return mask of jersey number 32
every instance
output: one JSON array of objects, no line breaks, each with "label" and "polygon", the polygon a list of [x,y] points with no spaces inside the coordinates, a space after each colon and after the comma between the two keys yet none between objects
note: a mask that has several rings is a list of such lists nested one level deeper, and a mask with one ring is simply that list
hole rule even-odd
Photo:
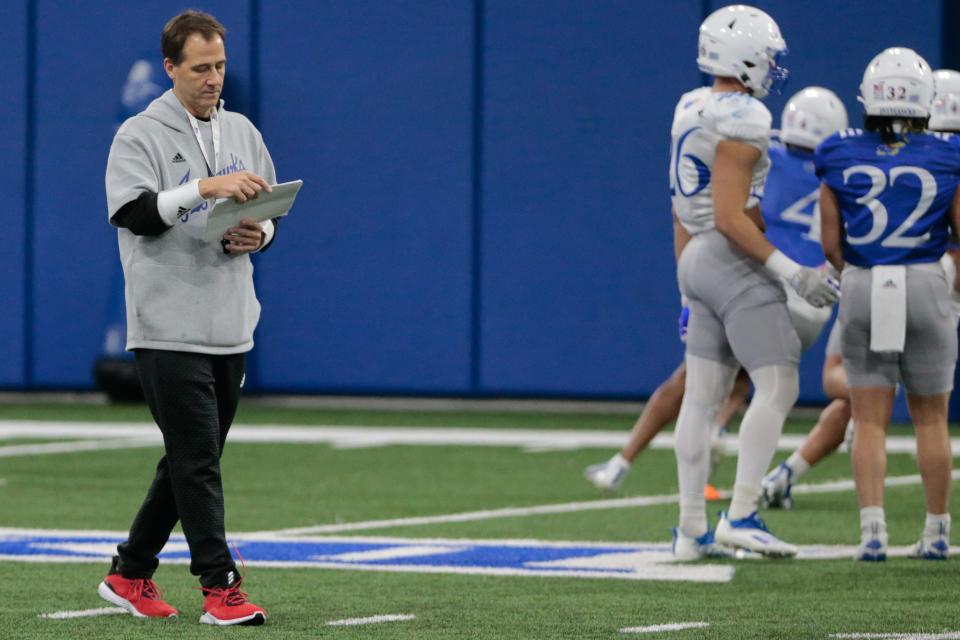
[{"label": "jersey number 32", "polygon": [[860,236],[847,236],[846,241],[852,245],[864,245],[872,243],[884,235],[889,223],[889,216],[886,206],[878,199],[883,192],[894,185],[898,178],[905,175],[912,175],[919,179],[921,190],[919,200],[911,213],[893,232],[880,243],[882,247],[899,248],[916,248],[931,238],[929,233],[911,237],[906,235],[915,224],[927,213],[937,194],[937,181],[930,172],[922,168],[914,166],[897,166],[890,170],[888,175],[880,168],[869,165],[856,165],[846,169],[843,173],[844,183],[848,183],[852,175],[859,174],[866,175],[872,182],[870,190],[862,196],[856,199],[856,203],[865,206],[873,216],[871,229],[865,234]]}]

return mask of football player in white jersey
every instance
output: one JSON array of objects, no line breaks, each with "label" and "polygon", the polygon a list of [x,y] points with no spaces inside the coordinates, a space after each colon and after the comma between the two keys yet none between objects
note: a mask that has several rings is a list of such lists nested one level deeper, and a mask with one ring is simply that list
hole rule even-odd
[{"label": "football player in white jersey", "polygon": [[[678,103],[673,121],[670,178],[677,245],[683,247],[678,264],[678,281],[691,310],[686,346],[687,386],[676,430],[676,449],[680,494],[680,524],[674,531],[674,555],[679,559],[695,559],[712,555],[724,546],[742,548],[770,556],[794,556],[797,548],[774,537],[756,513],[761,480],[770,463],[785,419],[797,398],[800,341],[790,321],[781,277],[813,306],[828,306],[838,300],[837,283],[817,269],[800,265],[776,249],[764,236],[758,204],[769,167],[767,152],[772,116],[760,101],[786,73],[776,62],[787,47],[774,20],[760,9],[736,4],[714,12],[700,25],[698,67],[714,78],[713,86],[686,93]],[[738,467],[731,505],[713,532],[708,525],[703,490],[708,471],[710,425],[733,384],[739,362],[747,370],[756,391],[741,424]]]},{"label": "football player in white jersey", "polygon": [[[835,132],[848,126],[846,110],[837,96],[830,90],[820,87],[807,87],[791,97],[784,109],[779,134],[773,136],[770,149],[771,169],[761,207],[767,237],[792,259],[808,266],[822,266],[825,261],[819,238],[820,229],[817,202],[820,184],[813,167],[813,152],[818,143]],[[633,462],[656,435],[677,418],[684,393],[685,368],[682,363],[651,397],[635,425],[626,445],[608,461],[588,467],[583,474],[599,489],[612,490],[618,488]],[[830,316],[830,308],[815,308],[788,288],[787,306],[804,351],[817,341]],[[718,413],[711,440],[711,468],[723,453],[725,444],[718,434],[745,400],[749,390],[749,381],[742,369],[732,392]],[[817,426],[811,434],[811,446],[829,435],[833,451],[832,435],[837,431],[842,442],[850,413],[844,377],[841,385],[842,397],[824,411]],[[835,360],[829,357],[824,367],[825,389],[836,394],[833,378],[842,373],[839,356]],[[707,500],[720,499],[719,492],[709,484],[704,488]],[[785,486],[783,503],[790,502],[789,487]],[[797,473],[801,474],[800,464],[794,462]],[[681,315],[681,334],[685,327]]]}]

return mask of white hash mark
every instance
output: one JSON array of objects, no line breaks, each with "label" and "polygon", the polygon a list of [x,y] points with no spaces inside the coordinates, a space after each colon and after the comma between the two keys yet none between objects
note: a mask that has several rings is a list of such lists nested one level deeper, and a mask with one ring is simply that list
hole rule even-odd
[{"label": "white hash mark", "polygon": [[357,618],[329,621],[325,624],[329,626],[352,626],[390,622],[414,620],[416,616],[412,614],[393,614],[389,615],[380,615],[363,618]]}]

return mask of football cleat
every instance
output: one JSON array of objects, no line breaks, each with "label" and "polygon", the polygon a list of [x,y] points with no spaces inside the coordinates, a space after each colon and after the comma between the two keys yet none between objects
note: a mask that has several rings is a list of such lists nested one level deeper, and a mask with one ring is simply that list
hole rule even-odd
[{"label": "football cleat", "polygon": [[880,523],[875,522],[870,525],[869,530],[862,530],[861,539],[861,543],[856,552],[855,560],[869,562],[882,562],[887,560],[887,553],[888,535],[885,529],[881,527]]},{"label": "football cleat", "polygon": [[596,487],[602,490],[612,491],[619,488],[630,469],[630,465],[620,456],[618,455],[605,462],[589,466],[584,471],[584,477]]},{"label": "football cleat", "polygon": [[792,510],[792,470],[786,463],[782,463],[761,480],[761,493],[760,504],[765,508],[780,508],[787,510]]},{"label": "football cleat", "polygon": [[726,512],[721,512],[721,517],[714,534],[717,542],[732,547],[755,552],[768,557],[794,557],[797,553],[797,547],[793,545],[780,540],[771,533],[762,519],[754,511],[747,517],[734,520],[729,519]]},{"label": "football cleat", "polygon": [[175,618],[178,614],[176,609],[162,600],[160,591],[152,579],[144,578],[126,578],[117,571],[118,558],[114,557],[110,572],[98,587],[98,592],[101,598],[126,610],[136,617],[141,618]]},{"label": "football cleat", "polygon": [[673,528],[672,551],[675,559],[679,561],[693,561],[708,558],[726,558],[733,557],[733,550],[716,543],[713,530],[709,530],[702,536],[695,538],[686,536],[679,528]]},{"label": "football cleat", "polygon": [[240,625],[253,626],[265,624],[267,616],[266,610],[249,602],[247,594],[239,589],[242,580],[238,580],[230,587],[202,588],[204,594],[203,613],[200,619],[200,623],[222,626]]},{"label": "football cleat", "polygon": [[934,535],[929,535],[925,530],[919,541],[913,548],[908,555],[910,558],[931,560],[946,560],[949,555],[949,529],[945,524],[941,524],[938,532]]}]

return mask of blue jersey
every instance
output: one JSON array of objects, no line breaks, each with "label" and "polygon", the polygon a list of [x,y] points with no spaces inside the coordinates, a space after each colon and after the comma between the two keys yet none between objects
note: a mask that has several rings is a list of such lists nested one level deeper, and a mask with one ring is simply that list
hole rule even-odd
[{"label": "blue jersey", "polygon": [[892,144],[883,144],[880,134],[847,128],[835,134],[819,145],[815,155],[817,175],[836,195],[845,229],[842,242],[844,260],[856,266],[867,267],[878,265],[935,262],[943,255],[949,238],[949,209],[960,180],[960,141],[949,134],[911,134]]},{"label": "blue jersey", "polygon": [[766,226],[766,236],[773,245],[793,260],[805,266],[819,266],[826,260],[820,242],[819,181],[815,172],[813,153],[794,149],[778,144],[771,144],[769,151],[771,166],[763,198],[760,207]]}]

